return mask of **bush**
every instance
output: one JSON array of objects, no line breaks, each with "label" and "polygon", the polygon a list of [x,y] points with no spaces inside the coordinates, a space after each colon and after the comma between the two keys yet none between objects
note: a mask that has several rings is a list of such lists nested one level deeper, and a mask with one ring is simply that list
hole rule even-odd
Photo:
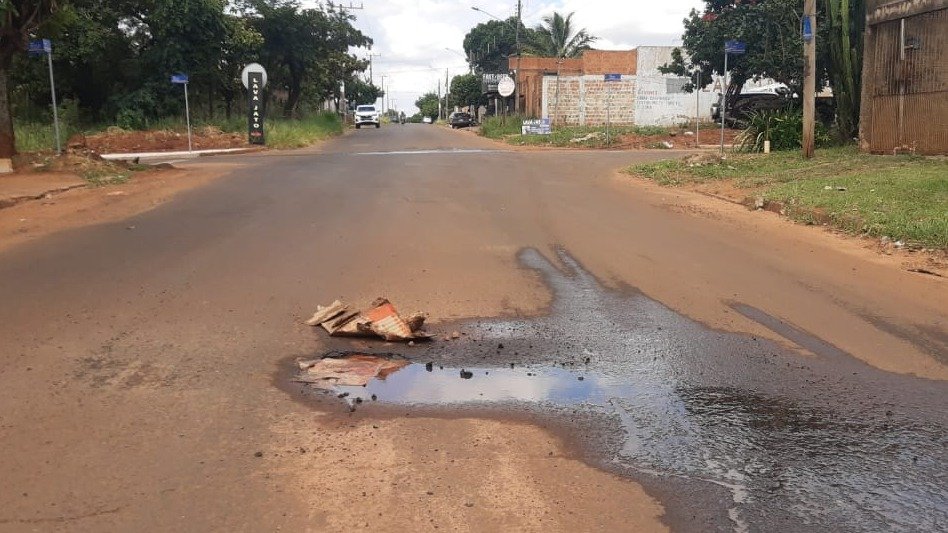
[{"label": "bush", "polygon": [[521,132],[523,117],[519,115],[504,116],[495,116],[485,117],[481,124],[481,135],[494,139],[498,139],[510,135],[519,135]]},{"label": "bush", "polygon": [[[738,148],[742,151],[749,152],[762,152],[764,147],[764,141],[770,140],[771,150],[775,151],[794,150],[802,147],[802,134],[803,124],[802,111],[794,109],[780,109],[778,110],[762,110],[751,113],[747,119],[747,126],[737,139]],[[825,127],[818,121],[815,128],[815,142],[819,147],[829,144],[830,138]]]}]

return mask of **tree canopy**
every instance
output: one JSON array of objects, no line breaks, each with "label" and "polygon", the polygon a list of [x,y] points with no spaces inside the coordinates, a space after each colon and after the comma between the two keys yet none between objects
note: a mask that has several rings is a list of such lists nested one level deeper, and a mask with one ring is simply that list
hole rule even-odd
[{"label": "tree canopy", "polygon": [[425,94],[415,101],[415,105],[420,111],[420,115],[429,117],[433,120],[437,120],[439,113],[439,97],[436,93],[430,92]]},{"label": "tree canopy", "polygon": [[[508,57],[516,54],[516,28],[519,22],[515,16],[504,21],[492,20],[476,25],[465,36],[463,44],[464,50],[470,64],[476,71],[483,73],[498,73],[506,70]],[[525,50],[525,44],[529,42],[532,31],[520,23],[520,31],[521,45]]]},{"label": "tree canopy", "polygon": [[[704,11],[692,10],[684,22],[683,46],[673,52],[673,61],[659,70],[691,78],[696,70],[700,70],[704,86],[712,82],[712,74],[724,74],[724,42],[732,39],[744,41],[748,51],[742,55],[730,55],[728,59],[729,83],[726,92],[728,99],[733,98],[748,80],[769,78],[788,86],[796,93],[801,94],[804,74],[803,42],[800,30],[800,22],[803,11],[803,0],[705,0]],[[858,100],[861,77],[862,37],[865,14],[864,0],[828,0],[819,3],[817,17],[817,58],[816,87],[824,87],[830,80],[837,111],[837,123],[844,137],[854,133],[858,122]],[[690,91],[694,87],[690,84],[684,88]]]},{"label": "tree canopy", "polygon": [[530,54],[543,57],[572,58],[580,56],[582,52],[591,48],[591,44],[598,39],[589,34],[586,29],[576,29],[572,23],[573,12],[564,17],[558,11],[552,14],[543,18],[543,23],[535,26],[529,37],[525,50]]},{"label": "tree canopy", "polygon": [[450,89],[449,106],[453,107],[456,106],[462,107],[471,105],[476,106],[487,104],[487,97],[482,92],[481,77],[475,74],[464,74],[453,77],[450,84]]},{"label": "tree canopy", "polygon": [[[49,112],[49,89],[45,62],[23,54],[29,38],[51,38],[59,99],[73,108],[82,122],[110,123],[129,128],[146,128],[157,120],[184,112],[180,89],[169,84],[169,75],[178,72],[189,73],[193,114],[210,118],[223,111],[229,118],[234,106],[245,97],[239,76],[244,65],[257,61],[267,67],[269,101],[277,103],[285,116],[299,115],[301,108],[321,106],[324,101],[338,101],[343,83],[352,88],[367,65],[352,50],[371,47],[373,41],[353,26],[353,15],[328,3],[320,7],[307,7],[299,0],[17,0],[0,0],[0,15],[4,24],[0,39],[0,78],[10,83],[0,88],[0,108],[12,110],[18,120],[46,120]],[[2,138],[4,130],[12,137],[12,125],[5,128],[0,110],[0,157],[3,145],[13,146]],[[9,97],[4,97],[4,88],[9,88]]]}]

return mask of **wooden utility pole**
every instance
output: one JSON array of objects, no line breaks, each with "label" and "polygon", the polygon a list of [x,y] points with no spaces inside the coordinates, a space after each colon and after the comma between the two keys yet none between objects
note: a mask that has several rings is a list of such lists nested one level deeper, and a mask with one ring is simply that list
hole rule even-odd
[{"label": "wooden utility pole", "polygon": [[814,154],[815,120],[816,72],[816,0],[804,0],[804,19],[802,27],[803,31],[805,61],[804,68],[803,111],[802,154],[804,158],[811,158]]},{"label": "wooden utility pole", "polygon": [[515,36],[517,59],[515,78],[515,104],[514,108],[516,113],[520,114],[520,81],[519,77],[521,64],[521,55],[520,28],[522,24],[522,1],[518,0],[517,5],[517,24],[515,30]]}]

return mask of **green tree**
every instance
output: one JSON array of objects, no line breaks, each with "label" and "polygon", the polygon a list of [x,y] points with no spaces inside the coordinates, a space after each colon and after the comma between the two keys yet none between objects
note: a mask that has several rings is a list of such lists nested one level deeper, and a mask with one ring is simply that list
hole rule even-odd
[{"label": "green tree", "polygon": [[543,57],[570,58],[579,57],[583,51],[590,49],[592,43],[598,39],[589,34],[586,29],[577,29],[573,27],[572,20],[574,12],[564,17],[557,11],[552,14],[543,18],[543,23],[536,26],[530,35],[525,49],[528,53]]},{"label": "green tree", "polygon": [[425,94],[415,101],[415,105],[420,111],[420,115],[429,117],[433,120],[437,120],[439,113],[439,97],[436,93],[430,92]]},{"label": "green tree", "polygon": [[9,159],[16,153],[12,111],[10,95],[9,71],[15,57],[27,49],[30,34],[53,14],[57,6],[56,0],[0,0],[0,158]]},{"label": "green tree", "polygon": [[453,77],[450,84],[450,91],[449,104],[451,107],[458,106],[472,106],[487,105],[487,100],[486,96],[482,94],[481,76],[474,74],[464,74]]},{"label": "green tree", "polygon": [[[248,18],[228,14],[225,19],[226,35],[221,51],[221,60],[217,74],[217,88],[225,104],[225,115],[228,120],[232,117],[233,104],[241,95],[243,91],[240,76],[244,66],[257,60],[263,44],[263,37],[253,26]],[[213,104],[209,112],[213,115]]]},{"label": "green tree", "polygon": [[258,28],[264,39],[264,50],[265,60],[278,86],[285,90],[287,95],[283,107],[283,116],[290,117],[295,113],[306,89],[310,90],[310,100],[338,96],[340,82],[351,77],[352,73],[364,69],[364,63],[348,53],[350,48],[370,47],[373,41],[352,26],[353,17],[343,10],[335,8],[330,4],[325,8],[302,9],[297,2],[280,0],[254,0],[251,5],[258,15]]},{"label": "green tree", "polygon": [[352,77],[346,84],[346,97],[351,105],[372,104],[385,95],[381,88],[362,80],[357,77]]},{"label": "green tree", "polygon": [[[770,78],[786,85],[798,93],[802,92],[803,70],[804,64],[800,31],[800,21],[803,0],[760,0],[753,2],[738,0],[705,0],[706,5],[703,13],[693,9],[684,21],[685,31],[682,37],[683,48],[674,50],[672,63],[659,69],[663,72],[691,78],[695,69],[700,69],[705,85],[711,83],[713,74],[723,75],[724,71],[724,43],[728,40],[742,40],[748,45],[745,55],[732,55],[728,58],[729,82],[725,92],[729,101],[739,93],[745,82],[751,79]],[[818,57],[817,85],[821,87],[825,78],[824,59]],[[821,32],[818,42],[823,40]],[[685,90],[693,89],[690,84]]]},{"label": "green tree", "polygon": [[[511,17],[505,21],[493,20],[478,24],[465,35],[463,46],[470,65],[479,72],[496,73],[505,71],[508,67],[508,57],[517,53],[515,29],[518,23],[517,17]],[[520,35],[522,43],[527,43],[530,38],[530,30],[520,23]]]}]

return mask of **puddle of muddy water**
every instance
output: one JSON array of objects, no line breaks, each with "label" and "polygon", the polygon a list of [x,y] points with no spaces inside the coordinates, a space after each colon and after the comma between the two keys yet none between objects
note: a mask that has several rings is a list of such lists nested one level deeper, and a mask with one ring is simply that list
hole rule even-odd
[{"label": "puddle of muddy water", "polygon": [[[565,253],[559,256],[563,269],[556,269],[534,250],[521,255],[523,264],[540,272],[556,296],[549,317],[479,321],[465,325],[470,341],[441,343],[415,351],[410,365],[364,387],[341,388],[351,401],[450,408],[454,405],[524,405],[554,413],[560,408],[583,405],[620,425],[622,446],[605,451],[601,462],[627,472],[691,486],[710,484],[725,490],[729,501],[720,501],[722,522],[704,524],[706,530],[765,531],[945,531],[948,523],[948,385],[880,372],[797,329],[786,329],[794,341],[817,351],[817,357],[805,359],[772,343],[708,329],[639,294],[606,290]],[[671,515],[692,516],[694,502],[676,500],[665,502]],[[774,330],[783,328],[771,317],[759,313],[761,322]],[[734,307],[745,316],[757,316],[750,308]]]}]

